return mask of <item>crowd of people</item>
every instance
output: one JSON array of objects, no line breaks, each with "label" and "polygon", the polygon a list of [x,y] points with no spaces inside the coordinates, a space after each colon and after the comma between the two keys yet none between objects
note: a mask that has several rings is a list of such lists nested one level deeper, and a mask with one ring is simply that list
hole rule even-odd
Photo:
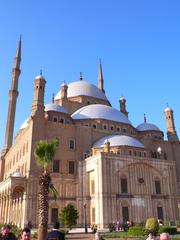
[{"label": "crowd of people", "polygon": [[[59,222],[56,222],[54,225],[53,229],[47,234],[46,240],[52,240],[50,239],[57,240],[63,240],[65,239],[64,234],[60,231],[59,230],[60,225]],[[15,235],[11,230],[11,226],[10,225],[6,225],[2,227],[0,234],[0,240],[18,240],[18,239]],[[21,240],[31,240],[31,228],[32,226],[28,223],[24,229],[22,230],[21,235]]]},{"label": "crowd of people", "polygon": [[[64,240],[65,238],[64,234],[60,231],[59,230],[60,225],[57,221],[54,225],[52,230],[51,231],[47,233],[46,240],[56,239],[57,240]],[[17,238],[11,230],[11,226],[10,225],[6,225],[2,227],[0,234],[0,240],[18,240]],[[116,231],[120,231],[122,230],[127,231],[130,226],[133,226],[133,223],[129,221],[125,222],[119,223],[121,222],[112,223],[114,224],[114,228]],[[28,223],[21,233],[21,240],[31,240],[31,232],[32,224],[28,222]],[[170,240],[170,237],[168,233],[162,233],[159,238],[159,240]],[[103,239],[99,232],[97,230],[97,233],[95,235],[95,240],[101,240]],[[148,238],[145,240],[156,240],[157,238],[150,233],[149,232]],[[164,223],[160,223],[158,224],[162,224]]]}]

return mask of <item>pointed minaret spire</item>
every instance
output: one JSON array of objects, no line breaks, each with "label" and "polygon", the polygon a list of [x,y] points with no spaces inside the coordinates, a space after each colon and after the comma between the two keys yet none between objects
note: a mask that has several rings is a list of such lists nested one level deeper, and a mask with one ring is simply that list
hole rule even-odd
[{"label": "pointed minaret spire", "polygon": [[12,76],[11,87],[9,91],[9,95],[8,112],[7,120],[5,137],[4,146],[2,153],[2,155],[6,154],[6,153],[11,146],[12,145],[14,130],[14,123],[15,119],[16,105],[18,94],[18,86],[19,76],[21,72],[20,70],[21,54],[21,35],[19,41],[18,46],[16,51],[16,55],[14,61],[14,66],[12,70]]},{"label": "pointed minaret spire", "polygon": [[20,34],[19,42],[18,43],[18,47],[16,51],[16,58],[20,57],[21,59],[21,40],[22,38]]},{"label": "pointed minaret spire", "polygon": [[144,123],[148,122],[147,121],[146,114],[144,112]]},{"label": "pointed minaret spire", "polygon": [[103,76],[102,68],[101,59],[99,59],[98,74],[98,88],[105,93],[104,86],[103,87],[104,83]]}]

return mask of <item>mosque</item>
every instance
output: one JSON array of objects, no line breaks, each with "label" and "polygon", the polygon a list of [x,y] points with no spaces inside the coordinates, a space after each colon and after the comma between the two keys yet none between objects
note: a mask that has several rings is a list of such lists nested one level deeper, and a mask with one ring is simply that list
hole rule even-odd
[{"label": "mosque", "polygon": [[55,201],[53,197],[49,195],[49,224],[56,221],[62,208],[70,203],[76,207],[79,215],[78,226],[83,226],[86,217],[88,226],[95,224],[100,228],[105,228],[114,221],[125,221],[130,220],[137,223],[144,222],[147,218],[152,216],[165,221],[175,222],[180,220],[180,142],[176,132],[172,109],[168,106],[164,112],[167,129],[167,140],[164,139],[164,134],[159,127],[144,118],[144,122],[134,127],[128,116],[125,97],[121,97],[119,101],[119,109],[113,108],[105,93],[102,68],[99,62],[98,77],[98,87],[86,81],[80,75],[80,80],[67,84],[63,83],[51,103],[44,104],[44,99],[46,80],[41,74],[34,79],[34,93],[31,110],[28,118],[22,125],[15,137],[13,137],[16,108],[18,93],[18,83],[20,74],[21,50],[21,38],[18,45],[14,62],[11,87],[9,91],[9,100],[7,121],[4,146],[1,153],[0,166],[0,223],[12,222],[21,227],[30,220],[34,226],[38,224],[38,206],[37,202],[38,186],[38,179],[42,169],[36,163],[34,156],[34,148],[36,143],[41,140],[59,139],[59,145],[52,165],[50,169],[52,180],[59,193],[58,199]]}]

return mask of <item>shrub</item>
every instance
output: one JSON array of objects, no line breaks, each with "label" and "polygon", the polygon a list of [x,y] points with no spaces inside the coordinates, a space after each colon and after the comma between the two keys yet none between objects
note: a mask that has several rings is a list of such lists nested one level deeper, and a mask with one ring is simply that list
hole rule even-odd
[{"label": "shrub", "polygon": [[111,232],[115,231],[115,225],[112,223],[110,223],[108,224],[109,232]]},{"label": "shrub", "polygon": [[160,226],[159,231],[160,234],[164,232],[169,233],[171,235],[173,235],[177,233],[177,228],[173,226]]},{"label": "shrub", "polygon": [[75,209],[73,205],[69,204],[67,206],[63,208],[60,214],[60,221],[66,226],[70,229],[72,228],[72,226],[77,224],[78,214],[77,210]]},{"label": "shrub", "polygon": [[159,229],[159,225],[157,219],[153,218],[148,218],[145,225],[146,234],[152,233],[152,235],[157,235]]},{"label": "shrub", "polygon": [[144,227],[142,226],[132,226],[134,227],[130,227],[128,231],[128,234],[131,236],[140,236],[144,235],[145,231],[144,232]]}]

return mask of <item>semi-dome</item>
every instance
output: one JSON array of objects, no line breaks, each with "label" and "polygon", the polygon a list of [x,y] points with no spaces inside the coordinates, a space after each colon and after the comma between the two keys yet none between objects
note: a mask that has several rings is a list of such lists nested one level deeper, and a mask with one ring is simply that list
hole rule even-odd
[{"label": "semi-dome", "polygon": [[162,131],[154,124],[145,122],[141,124],[136,127],[137,130],[140,131]]},{"label": "semi-dome", "polygon": [[131,125],[131,123],[129,119],[121,112],[116,109],[106,105],[98,104],[93,104],[81,108],[79,109],[70,116],[74,119],[104,119],[113,121],[118,122],[126,123]]},{"label": "semi-dome", "polygon": [[[99,88],[94,85],[87,82],[83,80],[79,81],[78,81],[68,84],[67,95],[68,98],[72,97],[81,96],[88,96],[100,99],[107,100],[106,96],[105,95]],[[61,98],[61,89],[55,97],[55,100]]]},{"label": "semi-dome", "polygon": [[53,103],[50,103],[45,105],[45,110],[46,112],[50,111],[54,111],[64,113],[68,113],[64,108],[57,104]]},{"label": "semi-dome", "polygon": [[93,144],[93,148],[96,148],[103,147],[105,143],[105,141],[109,141],[111,147],[112,146],[127,146],[134,147],[145,148],[145,146],[138,140],[132,137],[123,135],[110,135],[106,136],[100,139],[96,142]]}]

